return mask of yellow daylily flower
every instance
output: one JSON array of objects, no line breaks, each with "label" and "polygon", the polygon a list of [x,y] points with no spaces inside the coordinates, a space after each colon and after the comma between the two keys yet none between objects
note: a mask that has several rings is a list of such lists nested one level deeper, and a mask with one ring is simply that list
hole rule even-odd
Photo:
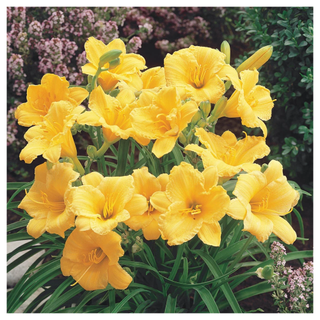
[{"label": "yellow daylily flower", "polygon": [[[155,240],[159,238],[160,234],[158,223],[161,212],[154,208],[151,200],[154,193],[158,191],[164,191],[169,180],[168,174],[162,174],[157,177],[148,172],[148,167],[143,167],[143,168],[134,170],[132,175],[134,179],[135,189],[135,194],[141,194],[147,199],[148,203],[148,207],[146,211],[141,215],[134,216],[132,213],[130,218],[124,222],[132,229],[136,231],[142,228],[143,234],[145,239],[150,240]],[[127,205],[127,209],[130,210]]]},{"label": "yellow daylily flower", "polygon": [[154,67],[146,70],[141,73],[140,78],[143,82],[137,82],[135,87],[130,86],[126,83],[124,81],[120,81],[118,87],[121,90],[128,88],[132,88],[130,89],[135,92],[137,95],[145,91],[153,91],[157,92],[162,88],[166,86],[166,83],[164,69],[163,67]]},{"label": "yellow daylily flower", "polygon": [[54,74],[46,74],[42,77],[40,85],[30,85],[27,90],[27,102],[20,105],[15,112],[15,116],[18,121],[19,125],[29,127],[41,123],[43,118],[48,112],[52,103],[63,100],[68,101],[75,107],[81,104],[84,99],[89,95],[88,91],[83,88],[75,87],[70,88],[69,83],[64,77],[60,77]]},{"label": "yellow daylily flower", "polygon": [[76,227],[83,231],[92,230],[96,233],[102,235],[106,234],[115,228],[118,224],[129,219],[131,214],[137,216],[142,214],[147,210],[148,206],[146,198],[142,195],[134,194],[134,180],[132,176],[114,177],[105,177],[97,172],[92,172],[82,177],[83,185],[73,189],[71,196],[71,202],[70,206],[77,217],[76,222]]},{"label": "yellow daylily flower", "polygon": [[154,193],[151,198],[153,207],[162,213],[159,218],[159,224],[161,235],[164,240],[168,240],[168,245],[179,245],[191,239],[196,235],[206,244],[219,247],[221,239],[221,230],[219,221],[225,214],[229,206],[230,200],[226,192],[221,186],[217,186],[218,180],[217,168],[213,166],[206,168],[202,173],[195,169],[188,163],[182,162],[180,165],[173,168],[170,173],[166,191],[159,191]]},{"label": "yellow daylily flower", "polygon": [[27,163],[31,163],[38,155],[42,155],[47,160],[53,163],[57,163],[60,157],[69,157],[75,160],[77,156],[77,151],[71,132],[71,128],[75,122],[77,117],[85,108],[81,106],[75,107],[69,101],[61,101],[57,102],[53,102],[47,114],[42,117],[42,122],[35,126],[29,128],[24,137],[28,142],[25,148],[23,148],[20,154],[20,160],[23,160]]},{"label": "yellow daylily flower", "polygon": [[176,86],[178,89],[182,100],[188,98],[192,98],[198,103],[209,100],[212,103],[216,103],[222,96],[225,92],[225,88],[223,80],[228,80],[227,76],[234,78],[239,78],[236,70],[228,64],[225,63],[225,54],[216,49],[198,46],[191,46],[188,48],[179,50],[172,54],[167,54],[164,60],[165,78],[166,78],[167,86]]},{"label": "yellow daylily flower", "polygon": [[253,70],[246,70],[241,72],[240,75],[241,80],[235,81],[230,78],[236,90],[234,92],[228,101],[225,107],[220,114],[219,117],[227,117],[231,118],[240,117],[243,125],[252,128],[257,127],[261,128],[265,137],[267,136],[267,129],[265,123],[261,120],[268,121],[271,117],[271,112],[274,105],[273,101],[270,95],[270,91],[264,87],[256,84],[258,83],[259,72],[255,69]]},{"label": "yellow daylily flower", "polygon": [[39,237],[46,231],[64,237],[64,232],[74,225],[75,216],[69,209],[68,204],[68,200],[72,182],[76,180],[80,175],[74,171],[71,163],[57,163],[49,170],[46,163],[43,163],[35,168],[35,181],[29,191],[19,204],[18,208],[25,210],[32,218],[27,225],[27,233],[35,238]]},{"label": "yellow daylily flower", "polygon": [[82,286],[85,290],[90,291],[101,289],[105,289],[109,283],[113,288],[122,290],[126,289],[133,279],[118,263],[120,257],[124,255],[124,251],[121,247],[121,236],[112,231],[105,235],[100,235],[90,231],[79,231],[77,227],[67,239],[60,262],[61,269],[64,276],[71,276]]},{"label": "yellow daylily flower", "polygon": [[189,101],[182,105],[180,97],[176,88],[174,86],[169,88],[162,88],[159,93],[151,92],[144,92],[140,95],[139,100],[142,106],[138,108],[133,109],[130,114],[133,128],[139,135],[147,139],[156,139],[152,149],[152,152],[159,158],[168,153],[172,150],[182,130],[187,127],[193,116],[198,110],[197,104],[193,101]]},{"label": "yellow daylily flower", "polygon": [[249,172],[255,170],[260,170],[260,165],[252,163],[256,160],[265,157],[270,153],[270,149],[267,145],[263,137],[247,136],[243,139],[237,140],[236,136],[230,131],[226,131],[220,136],[210,132],[205,131],[203,128],[197,128],[195,135],[199,137],[199,141],[206,147],[204,148],[194,144],[190,144],[185,147],[185,150],[196,152],[202,159],[205,168],[212,166],[216,166],[218,170],[218,175],[223,179],[229,179],[242,170]]},{"label": "yellow daylily flower", "polygon": [[[106,92],[115,88],[120,80],[125,82],[134,88],[141,85],[142,81],[139,76],[140,70],[146,69],[145,60],[141,55],[131,53],[127,54],[124,42],[120,39],[115,39],[106,45],[102,41],[98,40],[93,37],[89,37],[85,45],[86,56],[89,61],[87,64],[82,67],[82,73],[94,76],[99,68],[100,57],[107,52],[114,49],[121,50],[122,54],[119,56],[120,64],[114,68],[110,69],[111,70],[101,72],[98,78],[98,82]],[[108,63],[101,68],[109,68],[109,63]]]},{"label": "yellow daylily flower", "polygon": [[247,231],[254,235],[261,242],[266,241],[272,232],[287,244],[292,244],[296,239],[296,233],[288,222],[282,216],[287,215],[298,202],[299,198],[299,193],[291,187],[283,173],[283,168],[280,162],[272,160],[263,174],[261,171],[255,171],[245,174],[239,175],[233,194],[238,198],[231,200],[227,214],[235,219],[244,221],[244,231]]},{"label": "yellow daylily flower", "polygon": [[93,126],[102,126],[104,139],[110,143],[113,143],[121,139],[128,139],[129,137],[134,135],[131,124],[130,113],[134,106],[130,104],[136,99],[134,94],[130,89],[120,92],[116,98],[112,97],[109,95],[105,94],[101,86],[99,86],[91,92],[89,100],[89,109],[92,111],[86,111],[77,118],[77,122],[80,124],[85,124]]}]

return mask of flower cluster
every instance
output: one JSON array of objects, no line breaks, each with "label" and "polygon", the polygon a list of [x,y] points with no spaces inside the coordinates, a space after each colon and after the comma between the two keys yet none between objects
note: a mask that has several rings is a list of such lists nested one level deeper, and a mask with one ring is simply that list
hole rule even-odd
[{"label": "flower cluster", "polygon": [[285,247],[280,243],[276,241],[272,243],[270,256],[274,261],[274,269],[275,271],[273,276],[269,281],[274,291],[272,295],[275,305],[277,305],[279,313],[302,313],[313,312],[313,262],[311,261],[304,263],[302,268],[299,268],[295,270],[291,267],[286,267],[286,261],[284,258],[286,251]]},{"label": "flower cluster", "polygon": [[[266,143],[267,129],[264,121],[270,119],[273,102],[269,90],[258,84],[258,69],[270,58],[270,47],[263,48],[241,65],[242,71],[238,71],[229,64],[230,57],[225,44],[222,51],[208,47],[192,46],[167,55],[164,60],[164,67],[147,68],[144,56],[128,52],[122,39],[115,39],[106,44],[91,36],[85,43],[87,63],[82,66],[82,72],[89,77],[87,87],[71,87],[65,77],[52,74],[44,74],[40,85],[29,85],[27,93],[27,101],[18,107],[15,114],[19,124],[30,128],[24,136],[28,143],[21,151],[19,158],[29,164],[40,155],[47,161],[35,168],[35,182],[18,207],[25,210],[32,218],[27,227],[28,233],[38,239],[45,231],[63,236],[71,227],[72,231],[65,243],[61,264],[62,273],[66,276],[70,275],[86,290],[104,289],[109,282],[115,289],[126,289],[133,279],[119,264],[120,257],[124,255],[120,236],[124,227],[136,231],[141,230],[145,240],[157,240],[160,236],[170,246],[179,245],[197,236],[205,245],[220,247],[222,229],[220,222],[224,216],[243,221],[244,229],[263,242],[273,233],[286,243],[291,245],[296,239],[296,233],[283,216],[289,213],[299,200],[299,194],[288,182],[278,161],[274,160],[262,167],[254,162],[268,155],[270,150]],[[121,147],[121,142],[129,139],[148,152],[153,162],[163,161],[173,154],[177,162],[164,172],[154,171],[151,165],[138,166],[129,174],[107,171],[104,155],[109,148]],[[239,117],[246,126],[261,128],[262,136],[249,136],[239,139],[228,129],[221,136],[214,133],[215,124],[222,116]],[[88,132],[94,145],[88,145],[86,162],[80,163],[73,135],[83,130]],[[224,184],[231,181],[235,184],[231,200]],[[233,86],[234,93],[228,100],[225,96],[226,88]],[[87,98],[88,108],[81,105]],[[126,163],[127,155],[118,162]],[[96,161],[98,170],[91,167]],[[57,15],[54,19],[63,19]]]}]

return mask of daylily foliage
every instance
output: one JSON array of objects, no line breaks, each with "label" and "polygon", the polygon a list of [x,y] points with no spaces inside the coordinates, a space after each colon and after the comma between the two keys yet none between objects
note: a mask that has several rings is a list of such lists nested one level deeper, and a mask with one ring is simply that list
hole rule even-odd
[{"label": "daylily foliage", "polygon": [[[16,117],[21,125],[31,126],[24,136],[28,143],[21,153],[19,158],[29,164],[40,155],[48,162],[35,167],[35,183],[19,205],[32,217],[26,230],[35,239],[45,232],[55,233],[63,237],[66,230],[73,229],[64,246],[61,267],[63,275],[72,277],[86,290],[104,289],[109,284],[117,289],[126,289],[133,279],[119,264],[119,258],[125,254],[121,244],[133,230],[139,231],[147,241],[165,240],[169,246],[180,245],[196,237],[209,246],[220,247],[223,227],[219,222],[225,217],[243,221],[243,229],[256,237],[262,243],[273,233],[286,243],[293,244],[297,234],[283,217],[298,203],[299,194],[287,181],[279,162],[271,161],[265,171],[256,161],[268,155],[270,150],[266,143],[267,127],[263,121],[269,120],[274,106],[269,90],[258,84],[260,67],[270,58],[272,47],[265,48],[243,63],[238,71],[230,65],[230,49],[225,42],[223,50],[194,46],[166,55],[163,67],[147,68],[145,59],[137,54],[127,54],[124,42],[118,38],[108,44],[91,37],[85,43],[86,56],[89,62],[82,67],[83,73],[89,75],[87,89],[73,87],[63,78],[50,74],[45,75],[39,85],[29,87],[26,102],[17,109]],[[242,124],[248,127],[262,129],[262,136],[236,137],[231,128],[220,135],[214,133],[215,126],[220,117],[241,118]],[[74,134],[85,130],[92,137],[93,145],[88,145],[85,163],[79,161]],[[138,147],[139,154],[133,154],[135,166],[126,173],[127,156],[121,148],[129,140]],[[107,156],[108,148],[118,148],[117,156],[122,155],[113,166],[116,170],[112,172],[105,165],[115,159]],[[235,181],[231,194],[226,184]],[[229,99],[224,94],[229,90],[234,90]],[[80,106],[86,98],[89,107]],[[162,164],[162,171],[157,169],[157,163]]]}]

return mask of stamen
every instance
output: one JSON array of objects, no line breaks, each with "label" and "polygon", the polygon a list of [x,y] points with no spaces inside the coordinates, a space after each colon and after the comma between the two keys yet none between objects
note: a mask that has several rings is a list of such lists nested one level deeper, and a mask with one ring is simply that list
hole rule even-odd
[{"label": "stamen", "polygon": [[200,214],[201,212],[201,205],[196,204],[192,204],[190,208],[183,209],[179,210],[180,212],[189,214],[190,213],[192,215]]},{"label": "stamen", "polygon": [[191,77],[190,75],[191,80],[197,88],[201,88],[203,86],[204,82],[204,80],[206,73],[207,70],[206,65],[202,66],[203,65],[197,65],[193,71],[191,73]]},{"label": "stamen", "polygon": [[111,196],[110,195],[107,199],[103,209],[103,218],[108,219],[113,215],[114,205],[114,201],[111,200],[113,200]]}]

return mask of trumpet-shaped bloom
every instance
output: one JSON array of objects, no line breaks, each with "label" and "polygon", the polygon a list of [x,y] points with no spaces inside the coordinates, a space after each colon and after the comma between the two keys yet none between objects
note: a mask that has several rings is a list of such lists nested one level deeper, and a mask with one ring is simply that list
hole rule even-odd
[{"label": "trumpet-shaped bloom", "polygon": [[151,202],[154,208],[163,213],[159,216],[159,225],[162,238],[168,241],[168,245],[178,245],[191,239],[196,235],[206,244],[219,247],[221,239],[221,230],[219,221],[225,214],[229,206],[230,200],[226,192],[221,186],[217,186],[218,176],[216,168],[212,166],[205,169],[202,173],[192,167],[192,165],[182,162],[180,165],[173,168],[170,173],[166,191],[159,191],[154,193],[151,198]]},{"label": "trumpet-shaped bloom", "polygon": [[28,222],[27,233],[36,238],[40,237],[45,231],[56,234],[57,234],[64,238],[64,232],[74,225],[75,215],[69,210],[68,203],[69,195],[72,182],[78,178],[79,174],[72,170],[72,164],[68,163],[58,163],[48,170],[46,162],[35,168],[35,181],[29,191],[18,206],[18,208],[26,210],[28,214],[33,218]]},{"label": "trumpet-shaped bloom", "polygon": [[168,174],[161,174],[160,176],[156,177],[149,173],[147,167],[143,167],[143,168],[135,170],[132,175],[134,179],[135,189],[134,193],[143,195],[147,199],[148,203],[148,207],[146,211],[141,215],[134,216],[132,213],[130,218],[124,222],[132,229],[136,231],[142,229],[145,239],[150,240],[155,240],[159,238],[160,234],[158,223],[161,212],[154,208],[152,204],[152,196],[155,192],[160,191],[164,191],[168,182]]},{"label": "trumpet-shaped bloom", "polygon": [[82,177],[83,185],[73,189],[71,196],[71,208],[77,217],[76,222],[76,227],[83,231],[92,230],[96,233],[103,235],[113,230],[119,223],[129,219],[131,214],[137,216],[142,214],[147,210],[148,206],[146,198],[142,195],[134,194],[134,180],[132,176],[116,177],[103,177],[99,172],[92,172]]},{"label": "trumpet-shaped bloom", "polygon": [[[124,42],[120,39],[116,39],[105,45],[103,42],[92,37],[90,37],[85,44],[86,55],[89,62],[82,67],[82,72],[86,74],[94,76],[99,68],[100,57],[107,52],[114,49],[121,50],[122,54],[119,56],[120,64],[116,67],[107,71],[101,72],[98,78],[99,83],[105,91],[111,90],[115,88],[120,80],[125,82],[130,86],[134,88],[142,86],[142,81],[139,74],[141,70],[145,69],[145,59],[140,55],[131,53],[127,54]],[[109,65],[108,63],[102,67],[108,69]]]},{"label": "trumpet-shaped bloom", "polygon": [[103,133],[105,140],[111,143],[118,141],[120,138],[124,139],[128,139],[129,137],[134,135],[131,124],[130,113],[134,105],[130,105],[135,101],[135,94],[130,90],[121,91],[117,98],[112,97],[109,95],[105,94],[101,86],[99,86],[91,92],[89,102],[89,107],[91,111],[86,111],[77,118],[77,122],[80,124],[85,124],[93,126],[102,126]]},{"label": "trumpet-shaped bloom", "polygon": [[120,257],[124,255],[124,251],[121,247],[121,236],[114,232],[110,232],[105,235],[100,235],[90,231],[80,231],[77,227],[70,235],[67,240],[63,251],[63,255],[60,261],[61,269],[64,276],[71,276],[87,291],[102,289],[106,288],[109,283],[116,289],[126,289],[132,280],[131,276],[125,271],[121,267],[118,262]]},{"label": "trumpet-shaped bloom", "polygon": [[84,99],[88,96],[88,91],[82,88],[76,87],[69,88],[69,82],[63,77],[52,74],[46,74],[42,77],[40,85],[30,85],[27,90],[27,102],[20,105],[15,112],[15,116],[18,121],[19,125],[29,127],[40,123],[45,115],[47,114],[50,107],[53,102],[57,102],[63,100],[68,101],[75,107],[81,104]]},{"label": "trumpet-shaped bloom", "polygon": [[194,144],[186,146],[185,150],[196,152],[202,159],[205,168],[211,166],[217,166],[219,177],[227,179],[232,177],[242,170],[249,172],[255,170],[260,170],[260,165],[252,163],[258,159],[268,155],[270,151],[269,147],[267,146],[263,137],[247,136],[244,139],[238,140],[234,134],[229,131],[225,131],[221,136],[206,131],[202,128],[197,128],[195,134],[199,139],[199,141],[206,147],[204,148]]},{"label": "trumpet-shaped bloom", "polygon": [[266,121],[270,119],[272,110],[274,106],[273,100],[271,98],[269,90],[264,87],[257,84],[259,75],[258,71],[256,69],[252,70],[247,70],[240,72],[241,81],[230,78],[236,90],[229,99],[226,106],[220,115],[220,118],[224,116],[229,118],[240,117],[243,125],[252,128],[257,127],[261,128],[265,137],[267,136],[267,129],[265,124],[262,120]]},{"label": "trumpet-shaped bloom", "polygon": [[240,175],[233,193],[238,198],[231,200],[227,214],[233,218],[244,221],[244,231],[247,231],[254,235],[261,242],[266,241],[272,232],[276,235],[283,241],[288,244],[292,244],[296,239],[296,234],[291,226],[282,216],[288,214],[297,203],[299,199],[299,193],[291,187],[283,173],[282,165],[278,161],[272,160],[263,174],[261,171],[254,171],[247,174]]},{"label": "trumpet-shaped bloom", "polygon": [[212,103],[216,103],[222,96],[225,92],[225,88],[223,80],[228,75],[233,78],[237,78],[238,76],[236,70],[229,65],[225,63],[225,54],[215,49],[198,46],[191,46],[188,48],[179,50],[172,54],[167,54],[164,60],[165,77],[168,86],[176,86],[179,90],[182,99],[190,98],[194,99],[197,103],[208,100]]},{"label": "trumpet-shaped bloom", "polygon": [[42,155],[44,158],[53,163],[57,163],[60,157],[66,157],[75,158],[77,155],[77,151],[71,132],[71,128],[75,122],[77,117],[85,108],[81,106],[75,107],[68,101],[61,101],[57,102],[53,102],[47,114],[42,117],[42,122],[35,126],[29,128],[24,137],[29,142],[20,154],[20,160],[23,160],[27,163],[31,163],[38,155]]},{"label": "trumpet-shaped bloom", "polygon": [[180,97],[176,88],[174,87],[160,89],[160,93],[150,92],[144,92],[140,95],[139,99],[141,107],[133,109],[130,115],[131,117],[133,129],[141,136],[147,139],[156,139],[156,140],[153,146],[152,152],[159,158],[168,153],[172,150],[182,130],[187,127],[193,116],[198,110],[197,104],[193,101],[189,101],[182,105]]}]

